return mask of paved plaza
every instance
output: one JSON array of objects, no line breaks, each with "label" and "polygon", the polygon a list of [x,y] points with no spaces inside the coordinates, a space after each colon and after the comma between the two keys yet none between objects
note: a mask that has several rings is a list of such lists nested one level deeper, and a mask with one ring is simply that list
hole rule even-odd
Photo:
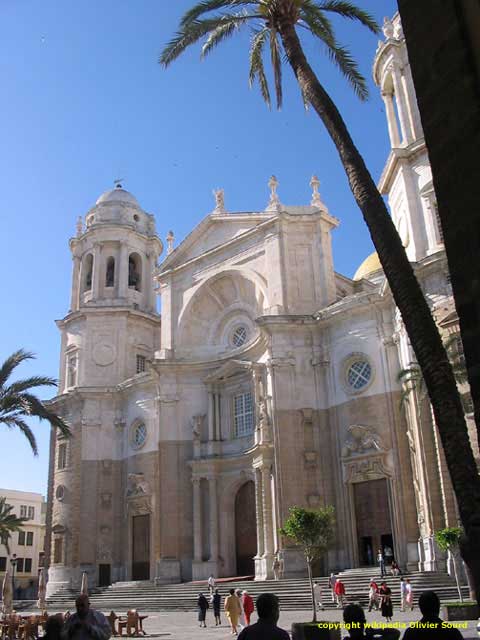
[{"label": "paved plaza", "polygon": [[[207,610],[207,628],[199,628],[196,612],[145,612],[148,616],[143,625],[148,637],[157,638],[169,638],[173,640],[195,640],[199,638],[219,640],[232,637],[223,612],[222,613],[222,624],[219,628],[214,626],[213,611]],[[301,622],[311,620],[311,611],[299,611],[281,612],[279,626],[290,632],[292,622]],[[402,613],[395,610],[392,626],[407,625],[411,622],[419,620],[421,616],[418,608],[411,613]],[[319,611],[318,617],[320,621],[342,622],[341,611]],[[464,637],[470,639],[478,639],[475,621],[469,621],[466,629],[460,629]],[[379,612],[367,613],[367,622],[372,623],[382,623],[384,620]],[[342,638],[349,635],[346,630],[342,630]],[[257,618],[255,613],[252,617],[252,622],[256,622]]]}]

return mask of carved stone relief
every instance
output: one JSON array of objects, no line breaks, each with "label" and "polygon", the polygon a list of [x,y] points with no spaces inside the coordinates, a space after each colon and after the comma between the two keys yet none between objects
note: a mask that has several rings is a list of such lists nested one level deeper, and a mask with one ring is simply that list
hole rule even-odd
[{"label": "carved stone relief", "polygon": [[342,450],[342,457],[348,457],[369,452],[376,452],[383,451],[384,449],[381,438],[374,428],[361,425],[351,425],[348,429],[348,434],[345,440],[344,446]]},{"label": "carved stone relief", "polygon": [[149,484],[145,479],[143,473],[129,473],[127,479],[127,486],[126,497],[129,498],[138,496],[149,495],[150,493],[150,488]]}]

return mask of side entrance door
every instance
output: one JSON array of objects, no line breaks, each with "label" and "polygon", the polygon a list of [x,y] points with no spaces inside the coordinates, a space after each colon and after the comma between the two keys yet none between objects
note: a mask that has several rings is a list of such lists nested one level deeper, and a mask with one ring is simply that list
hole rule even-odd
[{"label": "side entrance door", "polygon": [[150,580],[150,514],[144,515],[134,516],[132,519],[132,580]]}]

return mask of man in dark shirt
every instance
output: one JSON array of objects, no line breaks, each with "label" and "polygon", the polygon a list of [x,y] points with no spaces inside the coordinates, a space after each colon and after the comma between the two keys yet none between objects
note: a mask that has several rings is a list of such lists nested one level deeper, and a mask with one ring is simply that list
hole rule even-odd
[{"label": "man in dark shirt", "polygon": [[289,640],[289,634],[284,630],[280,628],[276,625],[279,617],[279,600],[274,594],[268,593],[263,593],[256,600],[256,608],[258,616],[258,622],[252,625],[245,627],[238,636],[238,640]]},{"label": "man in dark shirt", "polygon": [[447,622],[443,622],[439,617],[440,605],[440,601],[437,595],[434,591],[426,591],[421,594],[418,602],[422,617],[420,621],[413,623],[404,633],[403,640],[462,640],[462,635],[459,629],[452,626]]}]

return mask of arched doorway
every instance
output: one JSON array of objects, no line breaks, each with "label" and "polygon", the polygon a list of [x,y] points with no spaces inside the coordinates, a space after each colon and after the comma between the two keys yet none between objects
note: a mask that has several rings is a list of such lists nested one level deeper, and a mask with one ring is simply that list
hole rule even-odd
[{"label": "arched doorway", "polygon": [[255,500],[255,485],[253,481],[248,481],[239,488],[235,500],[235,526],[236,554],[237,576],[254,575],[254,557],[257,552],[257,540],[256,523]]}]

